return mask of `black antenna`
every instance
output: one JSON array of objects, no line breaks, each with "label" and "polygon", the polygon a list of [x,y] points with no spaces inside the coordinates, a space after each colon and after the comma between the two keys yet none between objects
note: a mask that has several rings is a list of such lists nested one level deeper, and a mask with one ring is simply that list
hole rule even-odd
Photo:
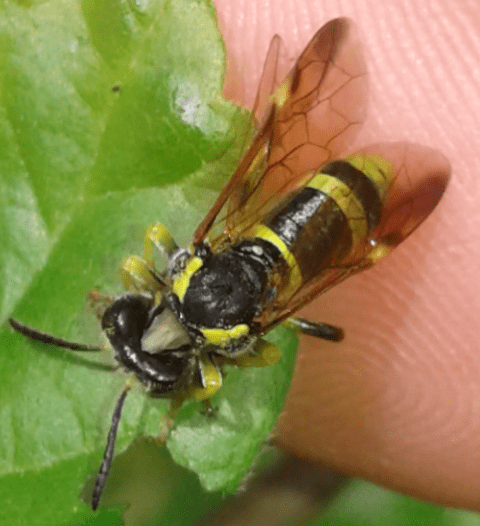
[{"label": "black antenna", "polygon": [[112,415],[111,425],[107,440],[107,444],[104,453],[103,458],[95,484],[92,496],[91,505],[94,512],[97,508],[107,480],[111,466],[114,453],[115,443],[117,432],[122,410],[127,394],[131,387],[130,385],[127,385],[122,392],[118,399]]},{"label": "black antenna", "polygon": [[12,318],[9,318],[9,322],[12,328],[26,337],[35,341],[38,341],[46,344],[50,344],[61,348],[65,348],[76,351],[82,351],[95,352],[102,351],[101,347],[68,341],[37,330],[22,323]]}]

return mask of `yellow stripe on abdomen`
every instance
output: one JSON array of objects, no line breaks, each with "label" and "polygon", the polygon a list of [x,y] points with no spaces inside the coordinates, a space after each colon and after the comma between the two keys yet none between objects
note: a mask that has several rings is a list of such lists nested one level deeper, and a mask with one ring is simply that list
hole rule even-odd
[{"label": "yellow stripe on abdomen", "polygon": [[320,172],[316,175],[308,182],[307,187],[317,189],[330,197],[342,211],[347,219],[351,232],[353,246],[365,239],[368,233],[368,226],[364,209],[352,190],[344,183],[334,176]]},{"label": "yellow stripe on abdomen", "polygon": [[291,287],[295,289],[299,287],[302,282],[302,278],[300,270],[294,255],[290,251],[285,242],[270,228],[264,224],[258,223],[249,229],[245,234],[245,238],[260,238],[270,243],[276,247],[287,264],[290,270],[289,288]]}]

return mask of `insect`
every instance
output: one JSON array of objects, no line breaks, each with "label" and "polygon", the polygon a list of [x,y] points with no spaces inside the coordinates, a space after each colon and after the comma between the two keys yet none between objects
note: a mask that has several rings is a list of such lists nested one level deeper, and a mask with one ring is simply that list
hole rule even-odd
[{"label": "insect", "polygon": [[[281,54],[279,37],[274,37],[268,53],[253,112],[258,130],[237,168],[194,234],[189,248],[179,248],[165,226],[155,223],[146,232],[144,258],[131,255],[122,264],[121,275],[127,294],[114,298],[92,293],[91,298],[117,362],[145,387],[150,396],[171,398],[171,418],[187,398],[207,402],[222,386],[222,366],[229,363],[244,367],[269,365],[279,359],[279,350],[262,337],[280,323],[286,322],[307,334],[333,341],[342,340],[342,329],[292,316],[303,306],[339,282],[384,258],[428,216],[440,200],[448,181],[448,162],[435,150],[406,143],[376,144],[339,160],[338,155],[347,148],[365,118],[368,88],[366,69],[351,21],[335,18],[319,30],[298,59],[286,79],[279,83],[277,72]],[[116,433],[124,402],[132,384],[129,380],[115,406],[105,451],[91,500],[93,510],[99,503],[113,458]],[[102,348],[67,341],[36,330],[10,318],[11,327],[31,339],[76,351],[96,351]],[[167,270],[158,270],[153,260],[156,248],[168,255]]]}]

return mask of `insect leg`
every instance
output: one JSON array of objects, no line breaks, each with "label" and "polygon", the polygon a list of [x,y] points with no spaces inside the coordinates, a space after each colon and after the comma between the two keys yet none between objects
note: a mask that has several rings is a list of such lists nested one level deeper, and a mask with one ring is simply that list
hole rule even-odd
[{"label": "insect leg", "polygon": [[392,251],[396,244],[382,243],[384,242],[378,242],[371,252],[368,254],[367,259],[372,265],[385,258]]},{"label": "insect leg", "polygon": [[209,399],[213,397],[222,385],[222,373],[216,362],[214,362],[207,354],[203,354],[195,359],[195,363],[191,363],[182,380],[185,387],[180,388],[172,394],[170,401],[170,405],[167,417],[163,423],[158,439],[161,446],[165,443],[169,433],[175,424],[175,420],[181,407],[186,400],[191,400],[200,401],[209,406]]},{"label": "insect leg", "polygon": [[163,281],[147,263],[146,261],[134,255],[129,255],[122,263],[120,272],[122,281],[124,286],[127,291],[146,291],[154,293],[159,292],[163,289],[165,285]]},{"label": "insect leg", "polygon": [[20,322],[12,318],[9,318],[9,322],[12,328],[26,337],[32,340],[56,346],[56,347],[65,348],[75,351],[86,351],[95,352],[104,350],[101,347],[73,342],[59,338],[49,334],[39,331]]},{"label": "insect leg", "polygon": [[145,240],[144,256],[147,263],[151,268],[154,268],[154,263],[153,250],[154,246],[163,253],[170,257],[174,251],[179,248],[167,228],[162,223],[155,223],[148,228],[146,233]]},{"label": "insect leg", "polygon": [[193,384],[186,389],[186,398],[201,401],[209,399],[215,395],[222,385],[222,374],[216,363],[207,355],[199,356],[198,363],[198,375],[199,385]]},{"label": "insect leg", "polygon": [[296,317],[294,318],[290,318],[283,323],[288,327],[295,329],[305,334],[326,340],[338,342],[344,339],[344,331],[340,328],[328,324],[309,321],[303,318]]},{"label": "insect leg", "polygon": [[274,364],[279,360],[281,355],[280,350],[277,346],[261,338],[259,338],[255,343],[253,350],[253,354],[248,354],[232,359],[232,363],[242,367],[262,367]]},{"label": "insect leg", "polygon": [[132,386],[130,383],[127,383],[116,403],[112,416],[110,429],[107,440],[107,444],[104,453],[103,458],[95,484],[91,501],[91,506],[94,512],[97,508],[107,480],[113,459],[115,443],[118,427],[120,421],[122,409],[128,392]]},{"label": "insect leg", "polygon": [[202,414],[203,414],[208,417],[212,417],[216,415],[218,408],[213,406],[210,399],[205,399],[207,400],[203,400],[203,409]]},{"label": "insect leg", "polygon": [[163,253],[169,256],[179,248],[167,228],[160,223],[155,223],[148,228],[145,236],[144,255],[144,259],[131,255],[122,263],[121,272],[121,278],[126,290],[140,291],[144,290],[152,293],[161,292],[166,285],[159,275],[155,272],[155,267],[153,251],[154,246]]},{"label": "insect leg", "polygon": [[165,445],[167,439],[171,429],[175,426],[175,420],[178,414],[180,409],[187,397],[185,395],[181,396],[179,393],[178,395],[172,398],[169,403],[169,409],[166,417],[161,423],[161,428],[158,437],[158,441],[161,446]]}]

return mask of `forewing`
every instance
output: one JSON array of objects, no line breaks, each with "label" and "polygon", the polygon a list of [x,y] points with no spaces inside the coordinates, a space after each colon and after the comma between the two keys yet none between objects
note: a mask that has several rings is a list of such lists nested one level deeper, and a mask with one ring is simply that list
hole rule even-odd
[{"label": "forewing", "polygon": [[274,35],[270,43],[265,60],[253,108],[252,109],[252,115],[259,129],[261,128],[269,112],[272,105],[272,101],[271,97],[281,84],[289,69],[288,60],[283,42],[279,35]]},{"label": "forewing", "polygon": [[[285,80],[276,90],[268,105],[258,102],[256,112],[262,120],[259,130],[248,151],[207,216],[197,230],[194,240],[201,241],[207,234],[221,209],[227,204],[224,214],[217,222],[222,222],[222,229],[232,239],[239,237],[244,230],[254,223],[288,193],[307,173],[334,158],[349,145],[365,118],[368,88],[366,69],[358,39],[351,21],[342,18],[330,21],[318,31],[301,55]],[[266,63],[257,101],[263,101],[269,85],[274,86],[277,67],[273,66],[273,59],[269,59]],[[269,52],[269,57],[277,57],[274,40]]]},{"label": "forewing", "polygon": [[290,290],[288,295],[281,295],[273,305],[262,314],[261,326],[265,332],[283,320],[289,317],[296,311],[319,295],[350,276],[371,266],[388,255],[396,246],[413,232],[432,212],[440,200],[446,188],[450,173],[449,161],[439,152],[427,147],[399,141],[399,143],[380,143],[362,149],[353,155],[368,156],[375,156],[388,161],[393,169],[394,177],[383,199],[383,203],[381,220],[363,247],[354,247],[350,254],[346,256],[343,265],[327,269],[316,278],[307,283],[303,282],[297,290]]},{"label": "forewing", "polygon": [[230,212],[235,211],[243,202],[244,179],[256,180],[266,167],[267,156],[263,154],[267,151],[267,145],[270,139],[272,110],[273,105],[270,97],[278,87],[282,79],[281,75],[287,71],[286,62],[286,56],[282,40],[279,36],[275,35],[270,42],[251,115],[250,133],[244,138],[250,142],[248,148],[244,146],[244,155],[231,177],[217,198],[214,204],[198,227],[194,235],[194,243],[198,243],[204,239],[215,221],[220,233],[226,229],[220,224],[225,222],[226,217],[216,221],[217,216],[228,200],[228,208]]},{"label": "forewing", "polygon": [[269,145],[268,168],[262,179],[262,196],[267,198],[270,194],[287,193],[309,170],[315,170],[337,156],[349,146],[365,118],[368,92],[366,67],[353,23],[347,19],[334,19],[321,28],[313,38],[297,61],[285,82],[275,94],[276,114]]}]

